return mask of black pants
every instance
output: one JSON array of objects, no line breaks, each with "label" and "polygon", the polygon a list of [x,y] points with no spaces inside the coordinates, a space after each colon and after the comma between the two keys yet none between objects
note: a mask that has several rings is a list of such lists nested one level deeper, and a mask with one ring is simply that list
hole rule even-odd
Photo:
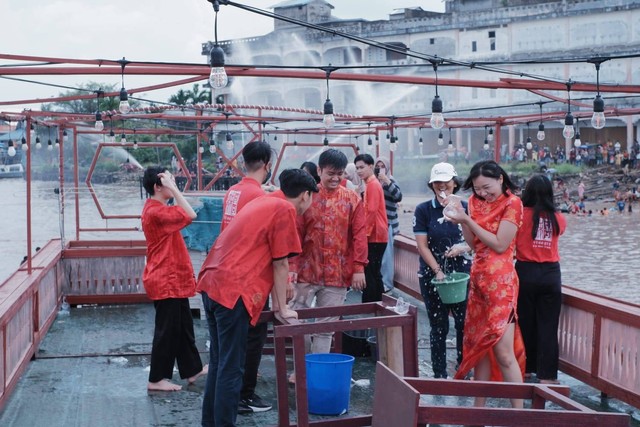
[{"label": "black pants", "polygon": [[515,266],[519,277],[520,284],[518,300],[518,310],[519,323],[524,342],[526,355],[526,373],[536,373],[539,379],[553,380],[557,378],[559,352],[558,337],[558,328],[561,305],[561,273],[559,263],[539,263],[518,261]]},{"label": "black pants", "polygon": [[172,379],[174,365],[176,361],[181,379],[188,378],[200,373],[203,367],[198,350],[195,344],[193,321],[188,298],[154,300],[154,306],[156,311],[154,336],[152,345],[149,381],[153,383],[166,379]]},{"label": "black pants", "polygon": [[463,353],[463,339],[464,325],[467,303],[466,299],[460,303],[450,304],[444,304],[441,299],[436,288],[430,281],[435,277],[431,272],[422,271],[418,273],[421,292],[427,312],[430,326],[430,336],[431,358],[435,378],[448,378],[446,363],[446,340],[449,330],[449,313],[453,314],[454,325],[456,332],[457,365],[461,364]]},{"label": "black pants", "polygon": [[385,243],[368,243],[368,263],[365,269],[365,274],[366,286],[362,295],[362,303],[370,302],[381,301],[384,288],[381,271],[382,259],[387,245],[386,241]]},{"label": "black pants", "polygon": [[[267,336],[267,323],[259,323],[254,327],[250,326],[248,332],[247,340],[246,357],[244,367],[243,383],[241,393],[241,399],[251,398],[255,391],[257,383],[257,378],[263,350]],[[269,302],[268,298],[262,311],[269,311]]]}]

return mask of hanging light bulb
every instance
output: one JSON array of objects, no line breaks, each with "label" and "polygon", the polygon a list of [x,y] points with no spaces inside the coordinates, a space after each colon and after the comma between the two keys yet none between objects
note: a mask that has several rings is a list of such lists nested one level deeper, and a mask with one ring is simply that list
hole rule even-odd
[{"label": "hanging light bulb", "polygon": [[27,141],[25,137],[22,137],[21,142],[21,149],[23,152],[28,151],[28,146]]},{"label": "hanging light bulb", "polygon": [[595,65],[597,76],[597,93],[596,97],[593,102],[593,114],[591,120],[591,124],[593,128],[597,129],[601,129],[605,127],[606,122],[606,118],[604,114],[604,101],[601,97],[599,91],[599,75],[600,65],[604,60],[600,58],[596,58],[587,62],[593,62]]},{"label": "hanging light bulb", "polygon": [[130,105],[128,101],[128,94],[125,88],[123,86],[120,91],[120,95],[119,96],[120,100],[119,107],[119,111],[123,114],[127,114],[130,110]]},{"label": "hanging light bulb", "polygon": [[604,114],[604,101],[598,93],[593,102],[593,114],[591,120],[591,124],[593,128],[597,129],[601,129],[605,127],[606,122],[606,118]]},{"label": "hanging light bulb", "polygon": [[528,136],[526,140],[526,144],[525,146],[527,150],[531,150],[533,148],[532,141],[531,137]]},{"label": "hanging light bulb", "polygon": [[198,148],[198,152],[201,154],[204,153],[204,147],[201,143]]},{"label": "hanging light bulb", "polygon": [[323,139],[323,144],[325,147],[329,145],[329,141],[327,137],[325,135],[324,141]]},{"label": "hanging light bulb", "polygon": [[450,139],[448,143],[448,150],[449,152],[453,152],[454,150],[454,146],[452,140]]},{"label": "hanging light bulb", "polygon": [[32,140],[37,136],[35,127],[33,123],[31,123],[30,126],[30,139]]},{"label": "hanging light bulb", "polygon": [[370,136],[367,141],[368,146],[372,146],[373,144],[372,138]]},{"label": "hanging light bulb", "polygon": [[444,133],[440,132],[437,139],[437,144],[440,146],[442,146],[444,142],[443,138],[443,134]]},{"label": "hanging light bulb", "polygon": [[136,140],[134,136],[133,147],[133,149],[136,150],[138,149],[138,143],[137,138]]},{"label": "hanging light bulb", "polygon": [[395,152],[397,149],[398,144],[397,143],[397,138],[395,137],[391,137],[390,142],[389,148],[391,152]]},{"label": "hanging light bulb", "polygon": [[431,127],[435,129],[440,129],[445,126],[445,121],[442,112],[442,102],[439,96],[437,94],[432,101],[432,114],[430,120]]},{"label": "hanging light bulb", "polygon": [[216,146],[214,141],[212,140],[209,145],[209,151],[212,155],[213,154],[216,152]]},{"label": "hanging light bulb", "polygon": [[125,133],[123,132],[120,137],[120,143],[122,144],[126,144],[127,141]]},{"label": "hanging light bulb", "polygon": [[335,118],[334,114],[333,105],[329,98],[327,98],[324,104],[323,111],[323,124],[325,128],[332,128],[335,124]]},{"label": "hanging light bulb", "polygon": [[65,128],[63,131],[63,142],[68,142],[68,134]]},{"label": "hanging light bulb", "polygon": [[570,111],[568,111],[565,117],[565,119],[564,123],[565,123],[562,134],[563,134],[564,138],[569,139],[573,138],[575,131],[573,126],[574,122],[574,119]]},{"label": "hanging light bulb", "polygon": [[56,138],[55,141],[55,148],[58,149],[60,148],[60,143],[58,138]]},{"label": "hanging light bulb", "polygon": [[438,63],[435,59],[431,61],[434,70],[435,76],[435,91],[436,93],[434,98],[432,101],[432,114],[430,120],[431,127],[435,129],[440,129],[445,126],[445,121],[442,113],[443,111],[443,105],[441,100],[438,94],[438,78],[437,69]]},{"label": "hanging light bulb", "polygon": [[41,140],[40,140],[39,136],[36,136],[35,142],[36,140],[36,145],[35,145],[38,150],[42,148]]},{"label": "hanging light bulb", "polygon": [[129,62],[123,57],[119,62],[121,66],[121,70],[122,85],[119,96],[120,101],[119,106],[119,111],[123,114],[127,114],[130,110],[130,105],[128,99],[128,94],[125,88],[124,83],[124,71],[125,67]]},{"label": "hanging light bulb", "polygon": [[577,148],[581,146],[582,144],[580,135],[579,130],[575,135],[574,147],[575,146]]},{"label": "hanging light bulb", "polygon": [[573,126],[574,122],[574,119],[572,115],[570,110],[571,104],[570,92],[572,84],[573,84],[571,80],[566,83],[568,94],[567,113],[565,117],[565,125],[562,133],[565,138],[570,139],[574,137],[575,131]]},{"label": "hanging light bulb", "polygon": [[536,136],[539,141],[541,141],[545,139],[545,128],[543,123],[540,123],[538,127],[538,131]]},{"label": "hanging light bulb", "polygon": [[490,143],[491,142],[494,140],[494,133],[493,128],[490,128],[488,134],[487,139]]},{"label": "hanging light bulb", "polygon": [[209,77],[209,83],[212,88],[216,89],[220,89],[226,87],[228,83],[228,77],[224,67],[225,63],[224,50],[216,43],[210,52],[210,61],[211,69]]},{"label": "hanging light bulb", "polygon": [[10,157],[14,157],[16,154],[16,150],[14,146],[14,142],[10,139],[8,141],[8,148],[7,153],[9,156]]},{"label": "hanging light bulb", "polygon": [[111,129],[109,135],[108,142],[113,143],[115,142],[115,134],[113,130],[114,129]]},{"label": "hanging light bulb", "polygon": [[233,149],[234,147],[234,143],[231,134],[228,132],[227,132],[225,137],[227,150],[228,149]]},{"label": "hanging light bulb", "polygon": [[94,127],[96,131],[102,131],[104,128],[104,124],[102,120],[102,116],[101,113],[97,112],[95,116],[95,123]]},{"label": "hanging light bulb", "polygon": [[47,149],[48,151],[52,151],[53,149],[53,144],[51,140],[52,139],[48,139],[47,145],[48,143]]},{"label": "hanging light bulb", "polygon": [[485,150],[489,150],[490,148],[489,143],[487,139],[485,139],[484,142],[483,149]]}]

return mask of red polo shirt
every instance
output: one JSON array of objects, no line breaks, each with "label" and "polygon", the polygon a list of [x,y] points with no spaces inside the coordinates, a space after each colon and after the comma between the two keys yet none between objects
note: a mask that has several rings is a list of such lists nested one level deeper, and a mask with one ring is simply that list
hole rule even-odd
[{"label": "red polo shirt", "polygon": [[251,318],[251,324],[255,326],[273,285],[273,261],[301,253],[301,247],[296,228],[296,211],[293,205],[287,201],[281,191],[277,191],[264,197],[260,197],[247,204],[235,217],[218,237],[203,264],[198,278],[197,291],[206,293],[209,298],[230,309],[234,307],[240,297]]},{"label": "red polo shirt", "polygon": [[220,231],[224,230],[239,211],[250,201],[265,194],[259,182],[252,178],[248,177],[244,177],[240,182],[230,187],[224,197],[223,206],[223,214]]},{"label": "red polo shirt", "polygon": [[369,243],[388,243],[388,223],[383,190],[381,185],[376,176],[372,175],[365,180],[366,185],[364,197],[364,202],[366,218],[366,224],[367,238]]},{"label": "red polo shirt", "polygon": [[148,297],[153,300],[173,298],[187,298],[195,295],[195,282],[193,269],[189,254],[180,230],[191,223],[191,219],[180,206],[168,206],[154,199],[148,199],[143,208],[141,219],[143,230],[147,244],[147,258],[143,276],[143,283]]}]

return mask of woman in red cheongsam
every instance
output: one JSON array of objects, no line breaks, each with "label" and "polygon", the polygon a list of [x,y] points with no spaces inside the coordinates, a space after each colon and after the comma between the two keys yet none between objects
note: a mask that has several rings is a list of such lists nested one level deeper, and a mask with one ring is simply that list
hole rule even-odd
[{"label": "woman in red cheongsam", "polygon": [[[513,184],[504,170],[495,161],[482,161],[473,166],[463,188],[474,190],[468,204],[469,215],[459,208],[451,221],[461,224],[465,240],[476,252],[470,274],[470,286],[464,332],[463,352],[464,358],[454,378],[463,379],[473,368],[475,379],[514,382],[522,382],[525,362],[523,341],[517,325],[518,278],[514,266],[515,235],[522,222],[523,207],[521,200],[512,193],[517,187]],[[522,399],[512,399],[512,407],[522,407]],[[476,398],[475,406],[484,406],[486,398]]]}]

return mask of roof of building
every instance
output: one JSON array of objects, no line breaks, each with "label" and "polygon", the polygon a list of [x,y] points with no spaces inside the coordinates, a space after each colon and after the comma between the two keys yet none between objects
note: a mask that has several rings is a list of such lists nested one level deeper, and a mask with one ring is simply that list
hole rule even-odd
[{"label": "roof of building", "polygon": [[331,7],[333,10],[334,6],[327,2],[323,0],[285,0],[273,6],[271,6],[272,9],[279,8],[283,8],[297,6],[302,6],[317,1],[321,1],[325,3],[330,7]]}]

